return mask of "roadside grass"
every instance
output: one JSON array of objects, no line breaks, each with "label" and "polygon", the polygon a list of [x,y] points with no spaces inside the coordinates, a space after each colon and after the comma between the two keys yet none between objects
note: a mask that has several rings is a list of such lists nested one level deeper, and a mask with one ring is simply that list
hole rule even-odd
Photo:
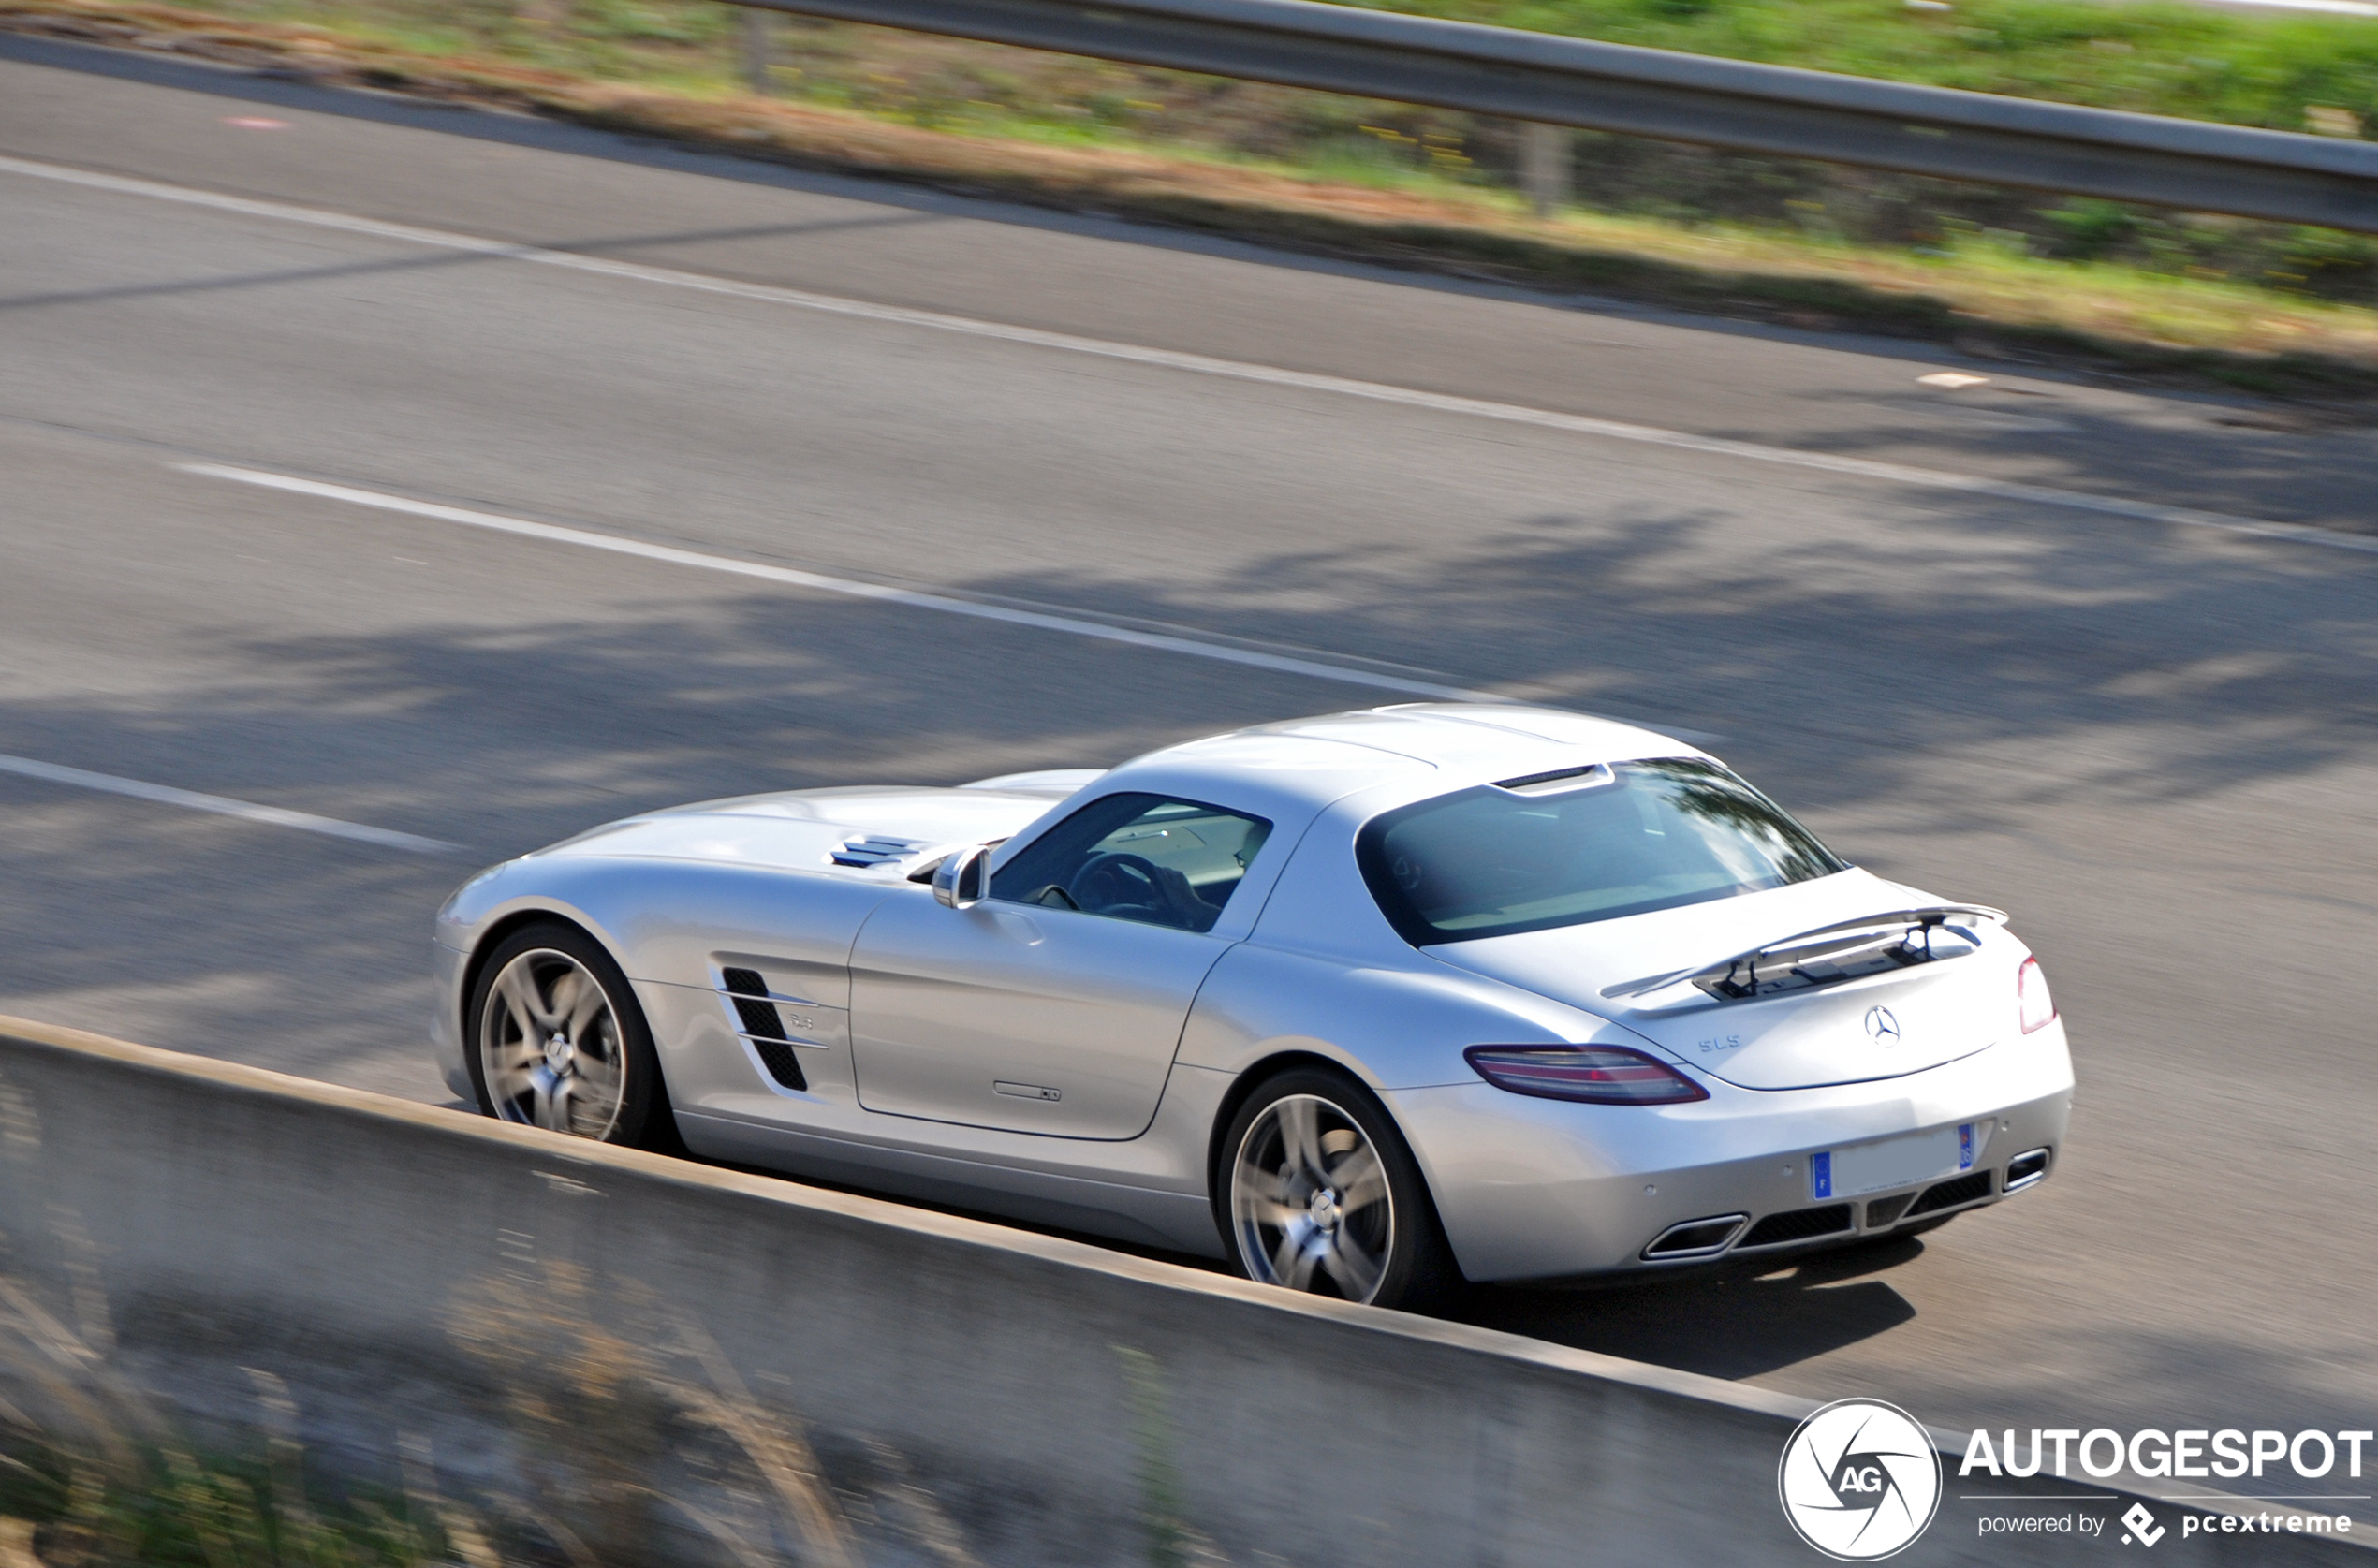
[{"label": "roadside grass", "polygon": [[[669,1562],[863,1568],[863,1551],[800,1420],[783,1398],[759,1399],[700,1325],[670,1318],[634,1284],[610,1280],[599,1291],[581,1270],[555,1263],[487,1274],[455,1295],[447,1332],[476,1372],[481,1444],[499,1430],[509,1451],[503,1482],[466,1503],[442,1493],[427,1441],[410,1434],[398,1438],[400,1485],[383,1487],[322,1475],[299,1437],[301,1413],[287,1385],[272,1372],[242,1367],[254,1395],[254,1416],[203,1437],[125,1366],[95,1268],[82,1256],[62,1291],[0,1272],[0,1568],[504,1568],[505,1563],[580,1568]],[[942,1564],[976,1568],[961,1533],[897,1450],[875,1443],[868,1459],[868,1514],[894,1538],[926,1545]]]},{"label": "roadside grass", "polygon": [[[2244,12],[2165,0],[2110,5],[2095,0],[1943,0],[1914,7],[1904,0],[1396,0],[1366,7],[1892,80],[2285,130],[2357,134],[2340,114],[2365,125],[2378,115],[2378,28],[2362,17],[2303,12]],[[375,35],[382,42],[432,55],[494,49],[514,59],[567,69],[670,74],[664,57],[676,51],[687,81],[724,74],[715,54],[732,42],[738,21],[723,7],[683,0],[217,0],[206,9],[255,20],[303,22]],[[1094,116],[1133,106],[1084,104]],[[863,71],[845,85],[863,97]],[[861,32],[811,23],[818,33]]]},{"label": "roadside grass", "polygon": [[2310,108],[2342,110],[2366,122],[2378,107],[2378,28],[2366,17],[2304,12],[2244,12],[2163,0],[2110,5],[2092,0],[1963,0],[1916,7],[1901,0],[1399,0],[1381,8],[1904,81],[2287,130],[2326,130],[2338,122],[2306,114]]},{"label": "roadside grass", "polygon": [[85,1274],[66,1293],[74,1305],[55,1312],[26,1282],[0,1276],[0,1568],[435,1568],[460,1560],[470,1568],[497,1568],[495,1555],[470,1517],[429,1492],[418,1466],[400,1495],[325,1490],[308,1476],[286,1387],[271,1373],[249,1370],[260,1418],[253,1440],[232,1452],[199,1443],[117,1364],[110,1316]]},{"label": "roadside grass", "polygon": [[[739,81],[739,13],[700,0],[0,0],[0,25],[216,57],[276,72],[500,106],[797,165],[873,174],[1042,205],[1122,215],[1415,269],[1636,300],[1816,330],[1856,330],[1944,342],[1971,356],[2066,364],[2115,375],[2355,404],[2378,395],[2378,247],[2358,236],[2074,201],[1607,137],[1578,137],[1578,202],[1538,219],[1512,187],[1512,127],[1466,116],[859,26],[778,20],[769,96]],[[2345,17],[2264,17],[2156,4],[2100,5],[2092,0],[1956,0],[1955,11],[1910,11],[1901,0],[1410,0],[1397,8],[1787,63],[2251,124],[2358,131],[2378,99],[2378,25]]]},{"label": "roadside grass", "polygon": [[[514,1260],[455,1291],[443,1326],[462,1366],[446,1373],[444,1422],[480,1473],[467,1502],[444,1489],[427,1438],[399,1434],[395,1485],[329,1473],[301,1442],[298,1399],[279,1375],[243,1365],[254,1405],[245,1418],[216,1409],[202,1437],[171,1402],[142,1384],[122,1356],[92,1251],[71,1221],[60,1226],[70,1265],[46,1287],[0,1270],[0,1568],[865,1568],[873,1543],[879,1561],[983,1568],[969,1531],[901,1449],[874,1435],[846,1434],[829,1472],[781,1377],[753,1385],[708,1331],[637,1282],[553,1261]],[[1232,1568],[1229,1559],[1189,1518],[1175,1452],[1165,1367],[1145,1350],[1114,1344],[1127,1387],[1122,1440],[1130,1445],[1146,1561],[1163,1568]]]},{"label": "roadside grass", "polygon": [[273,1475],[272,1462],[253,1455],[226,1458],[180,1445],[130,1447],[101,1468],[68,1448],[20,1443],[23,1457],[7,1457],[7,1480],[0,1486],[0,1563],[9,1568],[444,1568],[457,1560],[443,1531],[418,1528],[403,1510],[352,1498],[300,1495]]}]

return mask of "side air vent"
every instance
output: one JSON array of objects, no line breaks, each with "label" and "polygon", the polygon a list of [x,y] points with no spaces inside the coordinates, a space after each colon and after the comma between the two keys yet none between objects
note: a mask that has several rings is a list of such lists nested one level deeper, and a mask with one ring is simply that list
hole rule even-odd
[{"label": "side air vent", "polygon": [[869,868],[901,859],[925,847],[925,842],[873,835],[867,835],[847,840],[831,852],[829,858],[834,865],[857,868]]},{"label": "side air vent", "polygon": [[780,1041],[786,1038],[780,1017],[769,995],[765,980],[756,971],[730,967],[722,971],[722,977],[744,1033],[761,1038]]},{"label": "side air vent", "polygon": [[1794,1242],[1850,1230],[1852,1226],[1852,1205],[1843,1203],[1769,1214],[1759,1221],[1743,1238],[1737,1250]]},{"label": "side air vent", "polygon": [[1880,1230],[1896,1224],[1903,1217],[1913,1200],[1913,1194],[1901,1194],[1871,1201],[1866,1206],[1865,1227],[1870,1230]]},{"label": "side air vent", "polygon": [[1992,1193],[1992,1173],[1986,1168],[1959,1179],[1938,1184],[1925,1191],[1910,1210],[1911,1217],[1957,1207],[1990,1196]]},{"label": "side air vent", "polygon": [[793,1048],[784,1041],[755,1038],[750,1042],[771,1077],[782,1086],[789,1090],[805,1092],[808,1086]]},{"label": "side air vent", "polygon": [[772,1077],[785,1088],[806,1092],[807,1084],[774,1003],[768,999],[768,986],[759,972],[742,968],[725,968],[721,973],[727,995],[741,1023],[741,1032],[751,1043]]}]

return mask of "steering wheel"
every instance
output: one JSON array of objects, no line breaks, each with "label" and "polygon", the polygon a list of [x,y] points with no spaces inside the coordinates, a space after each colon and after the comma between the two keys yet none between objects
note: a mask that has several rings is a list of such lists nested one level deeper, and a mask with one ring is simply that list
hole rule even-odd
[{"label": "steering wheel", "polygon": [[1064,890],[1078,907],[1086,912],[1144,918],[1195,928],[1194,910],[1184,905],[1184,897],[1195,898],[1184,878],[1136,854],[1109,852],[1094,856],[1076,873]]}]

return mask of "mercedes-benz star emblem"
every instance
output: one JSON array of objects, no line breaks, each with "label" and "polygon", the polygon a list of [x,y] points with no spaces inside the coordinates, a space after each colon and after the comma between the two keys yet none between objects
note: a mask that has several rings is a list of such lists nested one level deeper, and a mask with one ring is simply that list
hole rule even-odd
[{"label": "mercedes-benz star emblem", "polygon": [[1876,1005],[1868,1010],[1864,1018],[1864,1031],[1879,1044],[1886,1046],[1897,1045],[1901,1037],[1901,1026],[1894,1013],[1886,1006]]}]

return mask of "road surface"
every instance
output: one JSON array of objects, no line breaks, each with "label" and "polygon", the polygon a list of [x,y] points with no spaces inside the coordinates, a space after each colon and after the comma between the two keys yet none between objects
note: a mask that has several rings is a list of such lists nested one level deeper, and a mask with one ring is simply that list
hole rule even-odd
[{"label": "road surface", "polygon": [[[1814,1396],[1880,1393],[1943,1426],[2368,1427],[2377,1401],[2370,1051],[2378,989],[2378,444],[2366,430],[2302,431],[2257,407],[1961,365],[1913,345],[1770,331],[1280,256],[1227,243],[699,156],[578,130],[18,38],[0,47],[0,1009],[431,1101],[446,1099],[422,1049],[429,914],[477,866],[641,807],[770,788],[1106,763],[1176,738],[1448,687],[1514,695],[1696,731],[1860,863],[1947,895],[2007,907],[2044,958],[2071,1026],[2081,1082],[2067,1161],[2046,1188],[1914,1243],[1754,1277],[1588,1297],[1486,1292],[1481,1322]],[[1956,389],[1918,379],[1951,368],[1991,377]]]}]

